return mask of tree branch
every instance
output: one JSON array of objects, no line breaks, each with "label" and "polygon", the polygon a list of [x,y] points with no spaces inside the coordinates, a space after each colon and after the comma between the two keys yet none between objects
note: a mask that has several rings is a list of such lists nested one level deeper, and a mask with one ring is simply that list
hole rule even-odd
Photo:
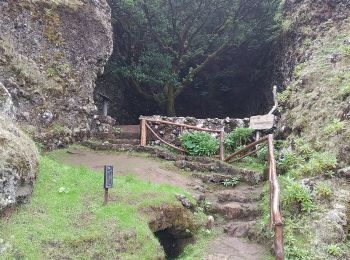
[{"label": "tree branch", "polygon": [[178,54],[172,47],[168,46],[163,42],[161,38],[156,31],[155,31],[153,27],[152,22],[147,5],[143,2],[142,8],[144,13],[147,20],[148,26],[152,34],[157,42],[163,50],[164,50],[173,56],[177,58]]}]

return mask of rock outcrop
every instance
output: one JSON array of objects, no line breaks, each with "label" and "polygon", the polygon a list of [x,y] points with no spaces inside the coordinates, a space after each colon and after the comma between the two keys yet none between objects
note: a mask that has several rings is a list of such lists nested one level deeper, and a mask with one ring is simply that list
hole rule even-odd
[{"label": "rock outcrop", "polygon": [[17,203],[25,202],[32,192],[34,182],[38,168],[38,154],[35,146],[28,136],[27,136],[12,123],[12,119],[14,115],[14,111],[11,96],[1,83],[0,86],[0,213],[4,209]]},{"label": "rock outcrop", "polygon": [[11,120],[0,115],[0,213],[3,209],[16,204],[26,202],[28,198],[32,193],[34,181],[38,170],[38,154],[35,146],[28,136],[27,136],[12,123]]},{"label": "rock outcrop", "polygon": [[101,72],[105,63],[112,51],[112,36],[110,8],[105,0],[96,0],[92,1],[82,0],[4,0],[0,2],[0,80],[11,95],[16,109],[15,117],[24,128],[50,149],[77,140],[86,138],[89,134],[92,117],[96,109],[93,99],[93,93],[97,74]]}]

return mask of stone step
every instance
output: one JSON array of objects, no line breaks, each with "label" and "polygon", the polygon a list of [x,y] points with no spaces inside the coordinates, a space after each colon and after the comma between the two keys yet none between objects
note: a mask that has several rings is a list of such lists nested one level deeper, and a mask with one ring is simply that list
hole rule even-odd
[{"label": "stone step", "polygon": [[260,213],[257,203],[248,203],[228,202],[230,203],[220,204],[216,204],[212,206],[217,208],[217,212],[218,212],[227,219],[233,220],[237,219],[254,220]]},{"label": "stone step", "polygon": [[118,133],[116,133],[116,137],[120,139],[139,139],[140,137],[140,126],[138,125],[121,125],[116,127],[120,129],[120,132]]},{"label": "stone step", "polygon": [[[216,178],[221,182],[225,180],[230,177],[235,176],[241,177],[241,180],[251,184],[258,184],[266,179],[265,173],[252,170],[234,167],[226,163],[220,161],[216,161],[211,163],[205,163],[194,161],[182,160],[178,160],[175,165],[180,168],[190,171],[209,172],[211,176],[213,172],[214,173],[221,173],[222,178]],[[209,180],[213,182],[217,181]]]},{"label": "stone step", "polygon": [[218,202],[222,203],[227,202],[231,202],[246,203],[251,202],[253,201],[252,194],[247,192],[244,192],[240,190],[221,190],[223,191],[216,192],[216,197],[217,195]]},{"label": "stone step", "polygon": [[140,140],[138,139],[112,139],[107,141],[112,144],[123,144],[138,145],[140,144]]},{"label": "stone step", "polygon": [[214,193],[217,198],[218,202],[222,203],[227,202],[235,202],[244,203],[257,201],[261,198],[262,188],[261,186],[257,186],[239,185],[239,186],[229,189],[220,190]]},{"label": "stone step", "polygon": [[256,221],[252,220],[254,221],[237,221],[231,222],[224,226],[224,232],[228,234],[229,236],[234,237],[249,237],[251,232],[251,229],[255,226],[256,222]]}]

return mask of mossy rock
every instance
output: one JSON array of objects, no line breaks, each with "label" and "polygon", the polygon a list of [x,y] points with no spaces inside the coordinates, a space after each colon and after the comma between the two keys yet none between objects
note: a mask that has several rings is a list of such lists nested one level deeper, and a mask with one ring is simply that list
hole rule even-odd
[{"label": "mossy rock", "polygon": [[28,136],[27,136],[13,124],[9,118],[0,115],[0,212],[6,208],[15,204],[25,202],[32,193],[33,185],[38,169],[38,153],[34,144]]}]

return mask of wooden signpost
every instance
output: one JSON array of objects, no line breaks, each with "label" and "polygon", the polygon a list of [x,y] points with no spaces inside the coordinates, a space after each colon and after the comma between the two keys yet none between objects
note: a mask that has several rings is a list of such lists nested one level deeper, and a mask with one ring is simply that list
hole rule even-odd
[{"label": "wooden signpost", "polygon": [[108,189],[113,187],[113,166],[111,166],[105,165],[104,168],[104,202],[105,206],[108,202],[109,198]]},{"label": "wooden signpost", "polygon": [[250,125],[249,127],[255,130],[266,130],[270,129],[274,126],[275,116],[272,114],[266,114],[268,115],[264,115],[252,116],[250,119]]}]

